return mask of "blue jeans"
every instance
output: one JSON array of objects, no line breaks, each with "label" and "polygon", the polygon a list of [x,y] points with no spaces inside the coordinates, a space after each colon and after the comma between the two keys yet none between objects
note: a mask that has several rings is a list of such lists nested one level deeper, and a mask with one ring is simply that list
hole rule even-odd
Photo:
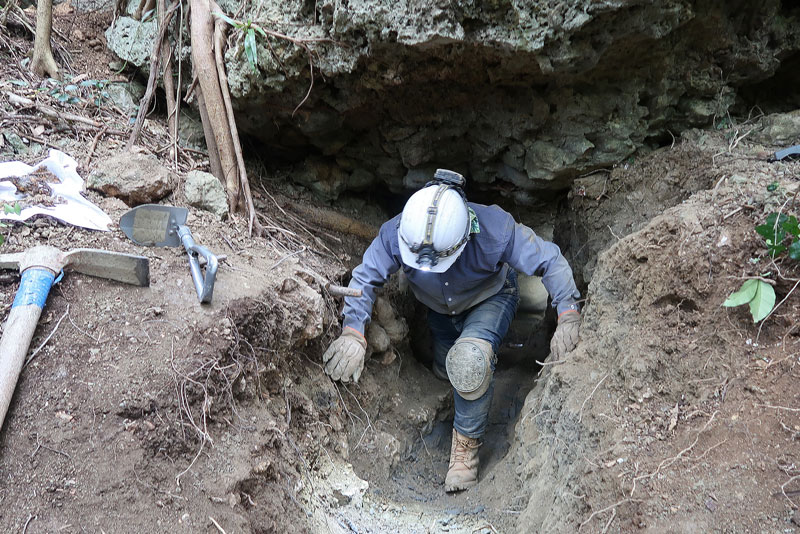
[{"label": "blue jeans", "polygon": [[[459,337],[475,337],[489,342],[496,355],[514,317],[519,301],[519,291],[516,272],[510,268],[503,287],[498,293],[458,315],[445,315],[428,309],[428,322],[433,340],[434,359],[433,364],[435,373],[440,376],[447,376],[445,364],[447,353]],[[490,386],[480,398],[470,401],[463,398],[454,390],[455,417],[454,426],[459,433],[470,438],[481,438],[486,428],[494,387],[493,380]]]}]

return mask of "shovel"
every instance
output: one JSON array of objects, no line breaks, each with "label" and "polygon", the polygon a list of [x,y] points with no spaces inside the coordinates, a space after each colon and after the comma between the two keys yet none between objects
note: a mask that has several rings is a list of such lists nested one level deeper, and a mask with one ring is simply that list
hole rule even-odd
[{"label": "shovel", "polygon": [[[218,258],[206,248],[195,243],[190,230],[185,224],[188,216],[188,210],[184,208],[153,204],[144,204],[136,207],[124,214],[120,220],[120,227],[127,237],[137,244],[145,246],[170,247],[176,247],[182,244],[189,257],[189,266],[199,301],[203,303],[211,303],[218,263]],[[205,259],[205,275],[200,265],[199,256]]]},{"label": "shovel", "polygon": [[21,281],[0,339],[0,424],[1,428],[39,318],[56,275],[66,268],[85,274],[140,286],[149,286],[149,263],[145,257],[94,249],[77,249],[67,252],[48,246],[38,246],[21,253],[0,255],[0,269],[20,269]]}]

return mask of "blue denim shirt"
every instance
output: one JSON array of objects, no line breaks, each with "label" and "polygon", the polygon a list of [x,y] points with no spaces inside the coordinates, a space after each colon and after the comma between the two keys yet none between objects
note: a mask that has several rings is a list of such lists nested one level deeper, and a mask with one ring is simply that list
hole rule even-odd
[{"label": "blue denim shirt", "polygon": [[498,292],[503,286],[509,266],[524,274],[540,276],[559,314],[571,309],[578,310],[576,302],[581,296],[574,282],[572,271],[557,245],[542,239],[526,226],[516,223],[511,215],[496,205],[488,206],[468,202],[477,217],[480,231],[473,234],[457,261],[444,273],[435,273],[419,270],[403,264],[400,255],[397,231],[400,214],[382,225],[378,235],[366,250],[361,264],[354,269],[349,287],[362,290],[362,297],[345,297],[343,326],[353,328],[362,333],[370,320],[376,289],[383,286],[389,276],[402,267],[412,290],[417,299],[436,312],[453,315],[463,312]]}]

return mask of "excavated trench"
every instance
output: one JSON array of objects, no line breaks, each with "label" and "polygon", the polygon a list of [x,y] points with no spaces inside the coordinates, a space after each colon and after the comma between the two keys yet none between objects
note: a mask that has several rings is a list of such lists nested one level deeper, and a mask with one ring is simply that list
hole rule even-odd
[{"label": "excavated trench", "polygon": [[[341,416],[348,442],[343,458],[352,465],[352,470],[338,459],[322,458],[315,491],[322,494],[327,486],[342,505],[332,511],[334,522],[356,532],[426,532],[433,527],[451,532],[512,531],[520,507],[525,501],[513,458],[507,458],[515,440],[515,429],[527,396],[534,387],[543,361],[547,358],[554,321],[547,294],[538,277],[520,276],[521,299],[519,309],[498,355],[494,397],[480,458],[481,470],[479,486],[461,494],[446,495],[442,487],[448,466],[453,415],[450,385],[435,378],[430,370],[431,354],[424,307],[402,288],[402,281],[393,276],[378,298],[389,305],[395,317],[407,325],[406,336],[393,340],[391,349],[371,356],[358,386],[336,385],[337,394],[345,409]],[[500,203],[547,240],[554,240],[556,226],[567,227],[570,221],[555,210],[566,200],[541,202],[536,210],[519,211],[505,199],[472,195],[471,200],[483,203]],[[382,218],[387,219],[403,206],[405,196],[383,197]],[[365,242],[347,252],[352,258],[349,269],[358,264]],[[341,200],[339,208],[370,201],[351,197]],[[388,329],[377,303],[373,321]],[[304,392],[314,400],[313,388]],[[313,360],[321,359],[321,354],[310,355]],[[557,232],[569,237],[570,231]],[[326,528],[318,524],[320,533]]]},{"label": "excavated trench", "polygon": [[[560,531],[574,524],[572,514],[581,505],[570,496],[565,504],[554,497],[580,485],[582,476],[574,471],[580,451],[606,431],[581,421],[566,406],[561,382],[550,380],[548,367],[538,364],[547,358],[554,321],[543,285],[535,278],[521,277],[521,306],[499,354],[494,398],[481,455],[481,472],[478,487],[452,496],[443,492],[443,480],[448,466],[453,409],[449,384],[437,380],[430,371],[430,354],[424,308],[402,290],[402,281],[392,277],[380,296],[390,306],[394,320],[402,318],[407,328],[405,337],[393,340],[391,349],[371,356],[358,386],[333,385],[317,370],[308,370],[317,376],[304,386],[305,395],[315,400],[323,393],[342,409],[333,427],[346,435],[346,444],[315,458],[314,483],[301,492],[309,508],[326,491],[333,506],[320,508],[309,516],[310,531],[326,532],[333,522],[345,532],[495,532],[516,532],[520,519],[533,513],[536,523]],[[544,238],[556,242],[569,260],[583,296],[595,270],[598,254],[624,235],[634,232],[660,213],[686,199],[691,192],[713,186],[711,175],[689,162],[700,160],[690,147],[679,150],[670,147],[633,163],[578,178],[571,190],[537,200],[534,208],[514,206],[508,198],[468,190],[471,201],[499,204]],[[343,214],[376,225],[398,213],[406,198],[379,191],[362,195],[344,195],[332,206]],[[348,271],[357,265],[368,241],[359,240],[340,250],[349,259],[341,282],[346,283]],[[322,343],[307,357],[318,362],[325,347]],[[564,418],[540,419],[539,415],[564,411]],[[606,187],[614,193],[601,203],[597,199]],[[596,372],[586,367],[586,380],[597,380]],[[535,504],[543,499],[552,506],[543,508]],[[377,313],[372,322],[386,325]],[[677,170],[665,175],[663,170],[674,165]]]}]

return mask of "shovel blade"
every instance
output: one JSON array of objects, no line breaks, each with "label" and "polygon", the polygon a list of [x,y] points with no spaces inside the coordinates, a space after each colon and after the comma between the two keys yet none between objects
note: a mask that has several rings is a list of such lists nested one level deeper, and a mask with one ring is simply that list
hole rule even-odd
[{"label": "shovel blade", "polygon": [[185,225],[188,215],[188,209],[177,207],[153,204],[144,204],[136,207],[124,214],[120,220],[120,227],[127,237],[137,244],[145,246],[174,247],[181,245],[181,240],[178,234],[178,227]]},{"label": "shovel blade", "polygon": [[84,274],[144,287],[149,286],[149,262],[146,257],[116,252],[94,249],[74,249],[66,254],[64,265],[74,271]]}]

